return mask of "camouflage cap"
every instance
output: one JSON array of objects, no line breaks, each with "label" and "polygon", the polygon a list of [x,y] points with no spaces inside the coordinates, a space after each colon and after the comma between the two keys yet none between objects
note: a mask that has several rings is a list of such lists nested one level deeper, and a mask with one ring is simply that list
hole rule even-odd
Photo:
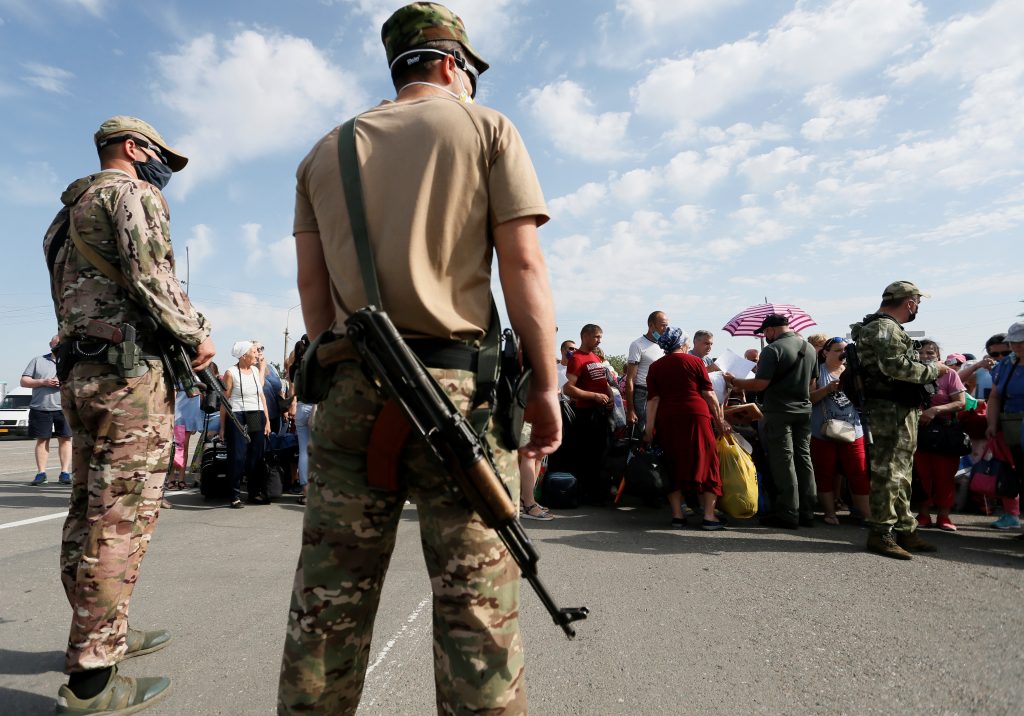
[{"label": "camouflage cap", "polygon": [[187,157],[170,147],[158,132],[151,125],[140,119],[130,116],[118,115],[110,118],[101,124],[94,136],[94,141],[98,147],[104,138],[124,133],[131,133],[138,134],[151,141],[158,146],[166,157],[168,166],[175,172],[179,171],[184,168],[188,161]]},{"label": "camouflage cap", "polygon": [[481,74],[490,67],[471,46],[462,20],[445,6],[430,2],[414,2],[395,11],[382,26],[381,38],[384,45],[389,66],[393,63],[395,58],[402,53],[434,40],[454,40],[461,44],[478,74]]},{"label": "camouflage cap", "polygon": [[915,297],[931,298],[930,294],[925,293],[913,283],[909,281],[895,281],[887,286],[883,292],[882,297],[883,301],[903,298]]}]

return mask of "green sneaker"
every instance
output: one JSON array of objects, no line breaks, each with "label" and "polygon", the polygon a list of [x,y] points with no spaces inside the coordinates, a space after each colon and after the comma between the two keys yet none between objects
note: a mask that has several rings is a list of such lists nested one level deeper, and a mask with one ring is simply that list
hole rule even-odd
[{"label": "green sneaker", "polygon": [[157,702],[166,695],[171,681],[165,677],[135,678],[118,675],[116,665],[106,686],[99,694],[91,698],[79,699],[66,684],[59,688],[55,713],[62,716],[92,716],[96,715],[123,716],[136,713]]},{"label": "green sneaker", "polygon": [[127,635],[127,650],[123,660],[155,652],[165,647],[171,639],[170,633],[166,630],[142,631],[129,627]]}]

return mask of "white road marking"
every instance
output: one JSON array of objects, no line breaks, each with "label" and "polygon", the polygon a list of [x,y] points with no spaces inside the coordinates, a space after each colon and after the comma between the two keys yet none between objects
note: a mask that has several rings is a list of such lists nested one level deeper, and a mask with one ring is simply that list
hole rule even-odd
[{"label": "white road marking", "polygon": [[64,511],[65,512],[51,514],[8,523],[0,524],[0,529],[12,528],[41,522],[68,516],[68,511]]},{"label": "white road marking", "polygon": [[[375,659],[366,669],[366,678],[385,662],[398,642],[403,638],[408,639],[414,637],[421,629],[425,622],[416,623],[418,618],[427,606],[431,604],[432,596],[426,596],[417,606],[406,619],[405,622],[395,635],[388,640]],[[367,705],[371,706],[375,704],[378,697],[385,693],[385,686],[392,676],[391,670],[387,667],[372,685],[372,689],[375,693],[368,700]],[[364,687],[364,699],[367,692],[371,686],[369,681]]]}]

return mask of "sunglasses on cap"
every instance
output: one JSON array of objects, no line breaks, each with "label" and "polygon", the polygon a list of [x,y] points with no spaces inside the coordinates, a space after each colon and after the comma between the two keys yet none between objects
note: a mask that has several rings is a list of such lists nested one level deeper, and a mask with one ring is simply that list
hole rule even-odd
[{"label": "sunglasses on cap", "polygon": [[845,342],[845,338],[836,336],[828,339],[825,343],[823,347],[824,349],[828,349],[837,343],[841,343]]},{"label": "sunglasses on cap", "polygon": [[145,139],[139,137],[128,135],[120,135],[101,140],[97,145],[97,149],[101,149],[111,144],[122,143],[131,140],[138,146],[151,150],[162,163],[166,165],[168,162],[166,157],[157,145]]}]

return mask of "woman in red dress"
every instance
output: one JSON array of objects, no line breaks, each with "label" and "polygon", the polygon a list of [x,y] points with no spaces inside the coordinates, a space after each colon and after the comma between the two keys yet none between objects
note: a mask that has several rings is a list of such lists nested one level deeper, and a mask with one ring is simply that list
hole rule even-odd
[{"label": "woman in red dress", "polygon": [[682,509],[683,493],[697,493],[703,512],[702,528],[706,530],[722,530],[725,522],[716,519],[715,506],[717,499],[722,493],[719,463],[714,426],[723,434],[731,431],[713,389],[702,359],[688,354],[689,338],[680,328],[668,327],[657,339],[665,355],[651,365],[647,378],[648,397],[645,442],[650,444],[656,437],[664,455],[664,465],[675,489],[668,496],[672,511],[671,527],[682,528],[687,526]]}]

